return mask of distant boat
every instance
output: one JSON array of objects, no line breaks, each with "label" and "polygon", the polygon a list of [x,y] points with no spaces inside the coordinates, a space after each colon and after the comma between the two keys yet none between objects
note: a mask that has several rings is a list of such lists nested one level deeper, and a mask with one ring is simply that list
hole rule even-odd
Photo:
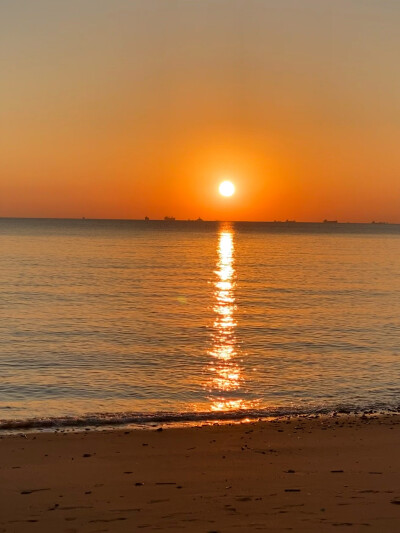
[{"label": "distant boat", "polygon": [[148,216],[145,216],[145,219],[143,220],[148,221],[150,220]]},{"label": "distant boat", "polygon": [[198,222],[203,222],[203,219],[200,217],[195,220]]},{"label": "distant boat", "polygon": [[324,218],[323,223],[335,224],[339,222],[336,220],[331,220],[325,219]]},{"label": "distant boat", "polygon": [[286,221],[284,222],[289,223],[296,223],[296,220],[292,220],[286,219]]},{"label": "distant boat", "polygon": [[164,219],[164,221],[175,221],[175,217],[173,217],[165,216]]}]

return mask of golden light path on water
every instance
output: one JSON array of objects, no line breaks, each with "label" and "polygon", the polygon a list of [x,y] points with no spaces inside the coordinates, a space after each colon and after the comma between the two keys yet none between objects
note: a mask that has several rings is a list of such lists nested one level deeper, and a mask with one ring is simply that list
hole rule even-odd
[{"label": "golden light path on water", "polygon": [[212,346],[209,353],[212,359],[209,369],[211,373],[211,381],[209,385],[211,405],[211,411],[230,411],[252,407],[252,402],[247,402],[237,397],[237,393],[240,389],[243,381],[243,373],[238,358],[236,332],[237,323],[235,319],[236,303],[235,299],[236,273],[234,263],[234,231],[231,225],[226,224],[221,227],[219,234],[217,263],[215,272],[214,289],[214,303],[213,310],[215,314],[212,337]]}]

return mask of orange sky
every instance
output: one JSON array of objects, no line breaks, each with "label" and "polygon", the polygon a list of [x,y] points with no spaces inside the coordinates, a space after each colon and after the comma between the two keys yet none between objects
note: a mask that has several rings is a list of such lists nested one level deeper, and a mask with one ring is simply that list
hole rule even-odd
[{"label": "orange sky", "polygon": [[[272,220],[276,219],[364,221],[381,220],[400,223],[400,69],[398,65],[400,6],[397,1],[345,0],[95,0],[60,2],[49,0],[2,1],[0,11],[0,216],[125,218],[164,217],[242,220]],[[226,178],[236,182],[237,194],[229,199],[218,196],[218,183]]]}]

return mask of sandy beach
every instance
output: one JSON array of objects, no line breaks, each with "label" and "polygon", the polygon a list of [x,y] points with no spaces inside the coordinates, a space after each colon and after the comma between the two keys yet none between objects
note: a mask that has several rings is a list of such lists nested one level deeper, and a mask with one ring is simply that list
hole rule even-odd
[{"label": "sandy beach", "polygon": [[234,531],[299,531],[310,532],[339,531],[400,532],[400,461],[397,448],[400,441],[400,415],[375,417],[296,418],[264,422],[163,429],[66,432],[3,436],[0,441],[0,532],[111,532],[144,530],[153,531],[229,532]]}]

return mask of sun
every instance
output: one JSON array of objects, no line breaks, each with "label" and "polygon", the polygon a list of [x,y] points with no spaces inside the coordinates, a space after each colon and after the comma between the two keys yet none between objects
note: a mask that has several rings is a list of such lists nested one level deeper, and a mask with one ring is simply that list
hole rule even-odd
[{"label": "sun", "polygon": [[228,197],[232,196],[235,192],[235,185],[231,182],[226,180],[222,182],[219,186],[219,193],[223,196]]}]

